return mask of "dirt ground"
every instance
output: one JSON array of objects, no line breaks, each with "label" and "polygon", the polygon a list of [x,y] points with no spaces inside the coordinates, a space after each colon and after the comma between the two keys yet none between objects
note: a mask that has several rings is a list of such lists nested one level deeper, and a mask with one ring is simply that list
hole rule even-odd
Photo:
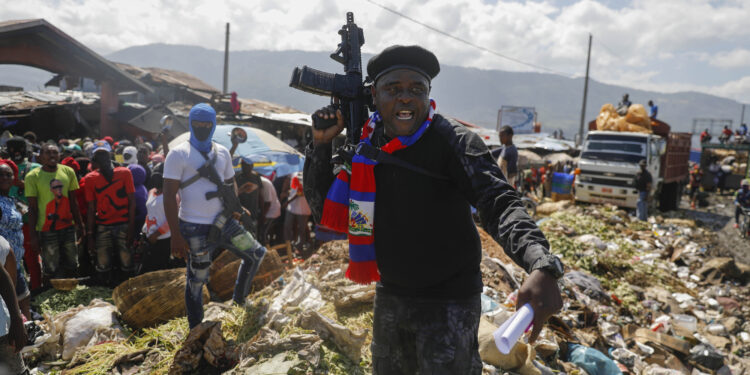
[{"label": "dirt ground", "polygon": [[689,203],[686,196],[684,196],[679,208],[685,210],[686,215],[691,218],[701,222],[705,226],[713,229],[717,235],[718,242],[714,248],[708,249],[709,253],[715,256],[728,256],[733,257],[738,261],[746,264],[750,264],[750,239],[745,239],[741,237],[739,230],[734,228],[734,213],[735,207],[733,203],[733,195],[729,194],[721,196],[715,194],[711,194],[708,199],[709,205],[706,207],[700,207],[696,209],[690,209]]}]

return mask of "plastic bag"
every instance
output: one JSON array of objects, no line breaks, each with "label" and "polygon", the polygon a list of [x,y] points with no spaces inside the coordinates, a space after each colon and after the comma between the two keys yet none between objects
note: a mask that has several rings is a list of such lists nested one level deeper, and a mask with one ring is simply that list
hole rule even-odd
[{"label": "plastic bag", "polygon": [[585,370],[590,375],[620,375],[622,372],[612,359],[595,349],[577,344],[569,344],[568,349],[568,362],[571,362]]},{"label": "plastic bag", "polygon": [[72,317],[65,322],[63,340],[63,346],[62,359],[66,360],[70,360],[78,349],[86,345],[90,340],[98,328],[108,328],[118,323],[115,316],[116,306],[109,304],[92,307],[87,307],[78,312]]}]

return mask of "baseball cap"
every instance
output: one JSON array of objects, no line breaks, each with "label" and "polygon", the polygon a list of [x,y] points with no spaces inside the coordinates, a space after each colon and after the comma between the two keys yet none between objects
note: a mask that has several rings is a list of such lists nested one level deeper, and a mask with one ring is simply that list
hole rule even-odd
[{"label": "baseball cap", "polygon": [[97,152],[98,151],[104,151],[111,152],[112,150],[110,144],[105,140],[96,140],[98,141],[94,142],[93,147],[92,154]]}]

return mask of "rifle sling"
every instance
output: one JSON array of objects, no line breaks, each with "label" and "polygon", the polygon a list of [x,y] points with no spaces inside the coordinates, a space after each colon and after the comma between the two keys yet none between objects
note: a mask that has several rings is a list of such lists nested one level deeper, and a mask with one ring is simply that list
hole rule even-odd
[{"label": "rifle sling", "polygon": [[[199,172],[194,175],[180,184],[180,189],[184,189],[196,182],[203,177]],[[211,153],[206,153],[199,151],[206,161],[204,165],[198,169],[200,169],[206,166],[214,167],[212,162],[215,161],[207,156]],[[214,183],[218,187],[221,181],[212,181],[207,177],[206,177],[210,182]],[[212,147],[211,151],[215,151],[214,149],[214,145],[212,142]]]},{"label": "rifle sling", "polygon": [[381,163],[395,165],[431,177],[442,180],[447,180],[450,179],[446,176],[432,172],[404,160],[396,157],[386,152],[382,152],[380,149],[364,143],[361,143],[357,148],[356,153],[369,159]]}]

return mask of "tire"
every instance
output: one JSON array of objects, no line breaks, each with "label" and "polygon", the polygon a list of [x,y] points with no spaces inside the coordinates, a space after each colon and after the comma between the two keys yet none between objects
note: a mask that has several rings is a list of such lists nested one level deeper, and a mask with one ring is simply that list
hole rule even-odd
[{"label": "tire", "polygon": [[750,229],[750,218],[747,213],[743,212],[741,215],[741,225],[739,226],[741,238],[747,238],[748,236],[748,232]]},{"label": "tire", "polygon": [[661,189],[659,202],[660,206],[659,209],[662,211],[666,211],[673,210],[678,208],[681,194],[681,185],[677,182],[667,184],[663,184]]}]

